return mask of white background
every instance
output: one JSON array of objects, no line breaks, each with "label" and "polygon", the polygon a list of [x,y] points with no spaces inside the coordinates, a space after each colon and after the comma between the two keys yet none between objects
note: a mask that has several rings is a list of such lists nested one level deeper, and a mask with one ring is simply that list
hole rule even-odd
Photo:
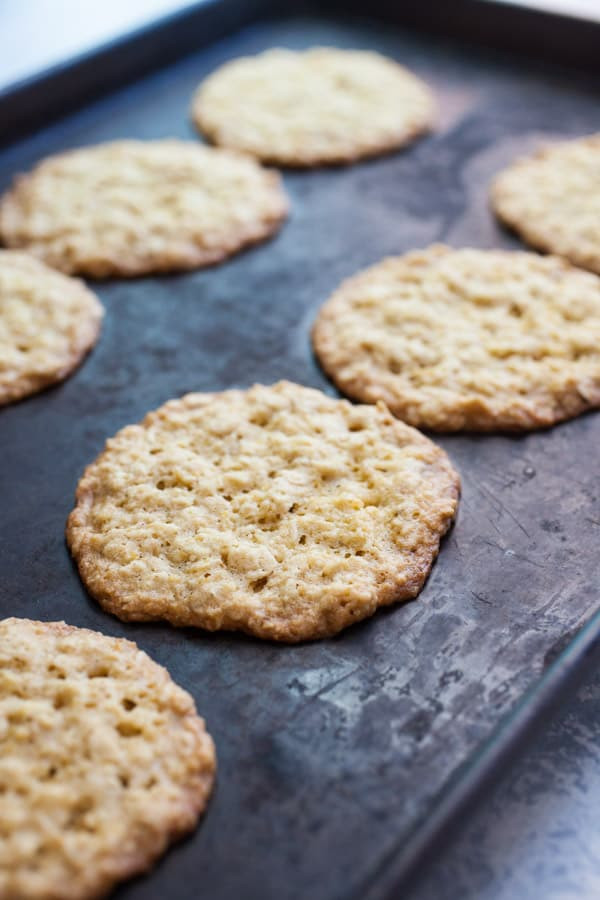
[{"label": "white background", "polygon": [[[107,41],[121,33],[143,25],[160,16],[195,5],[200,0],[0,0],[0,88],[25,78],[65,58],[81,53]],[[600,20],[600,0],[501,0],[504,2],[551,9]],[[453,0],[439,0],[443,3]]]}]

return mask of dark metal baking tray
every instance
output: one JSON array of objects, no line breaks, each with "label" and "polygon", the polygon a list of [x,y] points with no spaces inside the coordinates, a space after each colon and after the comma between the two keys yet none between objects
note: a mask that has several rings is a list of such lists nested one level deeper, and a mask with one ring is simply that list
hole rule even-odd
[{"label": "dark metal baking tray", "polygon": [[[0,188],[47,153],[112,138],[177,136],[197,140],[188,118],[189,97],[198,81],[224,59],[278,45],[330,44],[378,49],[403,61],[426,79],[441,99],[440,129],[402,152],[348,168],[286,173],[285,182],[292,199],[292,217],[275,239],[212,269],[181,275],[97,284],[96,288],[108,311],[100,344],[78,372],[62,385],[0,411],[1,614],[61,620],[134,639],[191,691],[217,742],[220,766],[217,790],[199,830],[165,857],[151,874],[118,889],[119,898],[279,899],[391,898],[508,761],[532,727],[567,693],[599,644],[598,583],[600,572],[600,416],[591,414],[550,430],[522,436],[456,436],[439,438],[463,476],[460,516],[418,601],[382,612],[334,639],[290,647],[224,634],[211,635],[159,625],[124,625],[87,598],[65,548],[63,530],[79,475],[115,431],[175,395],[288,378],[335,393],[310,354],[309,329],[318,308],[340,279],[383,256],[442,240],[454,245],[517,247],[519,243],[495,223],[487,205],[487,181],[503,165],[544,138],[569,137],[600,129],[599,78],[591,69],[554,66],[405,28],[402,7],[369,11],[387,13],[387,22],[355,18],[321,10],[261,20],[214,43],[206,12],[195,41],[201,50],[117,90],[0,152]],[[51,75],[29,85],[40,102],[59,91]],[[491,40],[485,12],[489,4],[478,4],[482,34]],[[111,48],[122,62],[128,43]],[[101,88],[98,80],[85,84],[88,94]],[[0,119],[5,136],[11,123]]]}]

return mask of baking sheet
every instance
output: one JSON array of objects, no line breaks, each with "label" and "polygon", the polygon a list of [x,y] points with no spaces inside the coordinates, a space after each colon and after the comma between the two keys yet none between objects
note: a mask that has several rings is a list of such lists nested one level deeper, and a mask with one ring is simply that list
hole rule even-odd
[{"label": "baking sheet", "polygon": [[118,889],[121,898],[312,898],[316,900],[363,896],[369,885],[376,893],[381,866],[429,819],[445,786],[597,608],[600,522],[600,416],[591,414],[545,432],[522,436],[456,436],[438,439],[462,474],[463,494],[458,520],[418,601],[387,610],[330,640],[290,647],[263,643],[242,636],[201,633],[158,625],[126,625],[107,615],[86,596],[64,545],[63,531],[79,475],[113,433],[171,397],[193,390],[209,391],[287,378],[335,393],[313,359],[307,334],[318,308],[341,279],[384,256],[442,240],[456,246],[521,246],[494,222],[487,205],[486,183],[498,169],[545,138],[568,137],[600,129],[597,83],[586,76],[529,64],[371,23],[304,17],[261,22],[102,100],[0,153],[0,188],[42,156],[64,148],[120,137],[197,137],[187,117],[190,94],[203,75],[227,58],[277,45],[326,44],[377,49],[406,63],[431,84],[441,100],[441,128],[403,152],[349,168],[285,174],[285,183],[292,200],[292,217],[275,239],[213,269],[181,275],[98,284],[96,289],[108,311],[101,341],[84,366],[64,384],[0,412],[1,614],[61,620],[133,639],[193,694],[218,747],[219,774],[216,792],[198,832],[167,855],[152,874]]}]

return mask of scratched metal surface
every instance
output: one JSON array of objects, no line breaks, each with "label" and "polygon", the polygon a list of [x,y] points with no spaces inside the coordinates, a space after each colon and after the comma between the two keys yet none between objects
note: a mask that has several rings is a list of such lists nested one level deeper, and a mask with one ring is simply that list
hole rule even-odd
[{"label": "scratched metal surface", "polygon": [[289,378],[333,392],[311,355],[307,333],[320,304],[343,277],[384,256],[442,239],[454,245],[517,246],[494,222],[487,208],[486,183],[494,171],[545,136],[574,135],[600,129],[597,87],[584,78],[419,38],[385,27],[304,18],[258,25],[117,93],[0,154],[0,186],[44,154],[71,146],[124,136],[196,138],[187,120],[189,97],[199,78],[225,58],[275,45],[335,44],[378,48],[406,62],[430,82],[441,98],[441,128],[405,152],[346,169],[285,175],[293,206],[291,219],[276,239],[210,271],[98,286],[107,314],[101,342],[84,366],[65,384],[0,412],[2,578],[0,585],[0,612],[69,622],[134,639],[192,692],[218,744],[219,783],[207,815],[195,835],[172,851],[151,875],[119,889],[119,898],[192,898],[201,893],[215,900],[360,897],[379,865],[430,812],[441,789],[595,609],[600,562],[596,547],[600,526],[600,415],[589,415],[547,432],[520,437],[451,437],[440,440],[463,476],[461,513],[419,600],[381,613],[332,640],[292,647],[265,645],[247,638],[120,623],[88,600],[64,547],[63,529],[79,475],[111,434],[167,399],[193,389],[206,391]]},{"label": "scratched metal surface", "polygon": [[502,781],[468,822],[460,835],[433,864],[423,871],[421,881],[409,895],[410,900],[514,900],[595,900],[600,896],[600,824],[598,820],[598,798],[600,794],[600,748],[598,742],[598,724],[600,720],[600,670],[589,676],[569,702],[563,716],[552,723]]}]

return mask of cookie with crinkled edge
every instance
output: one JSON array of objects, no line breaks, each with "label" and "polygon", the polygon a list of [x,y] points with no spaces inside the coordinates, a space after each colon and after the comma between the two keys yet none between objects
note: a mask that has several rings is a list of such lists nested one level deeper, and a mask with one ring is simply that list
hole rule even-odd
[{"label": "cookie with crinkled edge", "polygon": [[0,896],[6,900],[86,900],[105,896],[119,881],[147,870],[171,842],[192,829],[207,804],[215,773],[215,749],[190,695],[172,681],[167,671],[129,641],[56,622],[48,623],[13,618],[0,621]]},{"label": "cookie with crinkled edge", "polygon": [[600,274],[600,133],[591,136],[546,146],[532,156],[519,159],[498,175],[493,181],[491,195],[492,206],[497,216],[508,226],[514,230],[529,244],[538,249],[565,257],[575,264]]},{"label": "cookie with crinkled edge", "polygon": [[520,430],[546,427],[600,405],[600,278],[575,268],[558,257],[542,257],[532,253],[468,249],[454,250],[439,245],[383,261],[346,280],[321,308],[313,329],[314,348],[321,365],[342,392],[356,399],[372,403],[383,400],[396,416],[415,426],[440,431],[474,430],[479,431]]},{"label": "cookie with crinkled edge", "polygon": [[67,540],[87,589],[107,610],[125,620],[169,620],[173,625],[245,631],[258,637],[290,642],[328,636],[374,613],[378,607],[418,595],[458,506],[459,480],[444,452],[421,434],[396,420],[384,406],[355,406],[306,387],[282,381],[275,385],[211,394],[191,394],[164,404],[138,424],[121,429],[85,472],[78,485],[76,506],[68,519]]},{"label": "cookie with crinkled edge", "polygon": [[104,309],[93,293],[80,281],[58,273],[27,254],[0,249],[0,405],[7,404],[39,391],[69,376],[96,342],[99,336]]},{"label": "cookie with crinkled edge", "polygon": [[436,110],[433,96],[426,84],[398,63],[375,52],[319,47],[301,51],[273,49],[256,56],[239,58],[224,64],[201,83],[193,99],[192,116],[197,127],[215,143],[246,152],[266,162],[287,166],[301,167],[347,163],[402,147],[432,127]]},{"label": "cookie with crinkled edge", "polygon": [[217,263],[248,245],[261,241],[276,232],[289,211],[279,173],[261,168],[254,160],[236,153],[173,139],[149,141],[122,140],[83,148],[48,157],[27,174],[18,177],[0,202],[0,235],[7,246],[25,249],[50,265],[67,273],[79,273],[98,278],[110,276],[136,276],[148,273],[192,269]]}]

